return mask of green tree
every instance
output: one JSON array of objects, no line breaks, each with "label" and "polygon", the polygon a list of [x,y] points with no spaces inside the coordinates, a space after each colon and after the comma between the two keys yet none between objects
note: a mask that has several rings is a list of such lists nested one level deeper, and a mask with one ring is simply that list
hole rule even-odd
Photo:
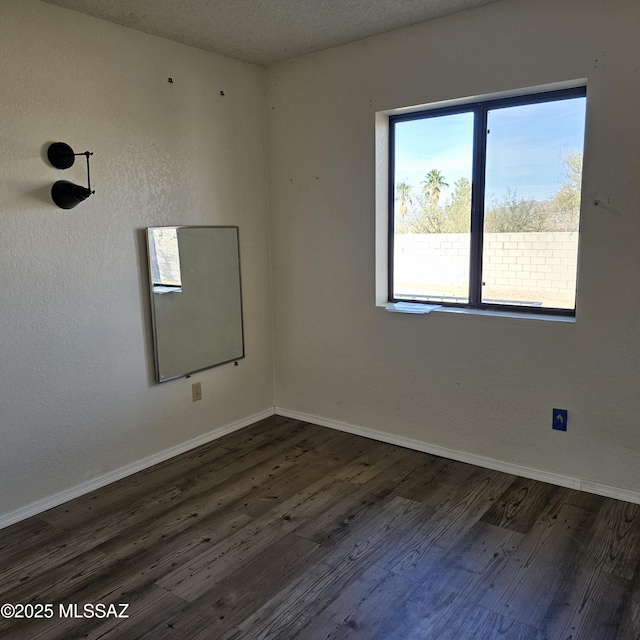
[{"label": "green tree", "polygon": [[467,178],[463,177],[454,183],[454,191],[449,202],[445,208],[446,223],[445,228],[447,233],[468,233],[470,229],[471,191],[471,183]]},{"label": "green tree", "polygon": [[583,156],[582,152],[570,152],[560,157],[565,169],[565,180],[559,189],[550,200],[548,204],[551,225],[555,231],[577,231],[579,222],[581,195],[582,164]]},{"label": "green tree", "polygon": [[470,228],[471,188],[471,184],[467,178],[461,178],[454,183],[454,190],[451,196],[443,206],[439,204],[441,188],[448,186],[440,170],[434,169],[427,174],[421,184],[422,188],[421,192],[414,195],[413,201],[414,205],[407,219],[406,230],[415,233],[468,233]]},{"label": "green tree", "polygon": [[492,207],[485,212],[485,231],[491,233],[539,232],[547,230],[548,208],[533,200],[527,200],[517,195],[517,190],[508,190],[500,204],[494,203]]},{"label": "green tree", "polygon": [[411,232],[419,234],[445,233],[445,220],[443,208],[436,204],[434,204],[429,200],[425,200],[424,196],[417,196],[417,200],[418,206],[413,209],[408,220],[408,227]]}]

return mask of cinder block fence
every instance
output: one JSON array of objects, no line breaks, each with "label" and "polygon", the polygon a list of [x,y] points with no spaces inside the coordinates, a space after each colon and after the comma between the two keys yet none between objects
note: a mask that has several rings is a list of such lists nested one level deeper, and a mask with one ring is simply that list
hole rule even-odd
[{"label": "cinder block fence", "polygon": [[[578,247],[578,232],[541,232],[537,233],[493,233],[484,235],[484,248],[483,279],[489,284],[518,291],[552,291],[560,296],[571,295],[575,290]],[[443,285],[466,286],[469,276],[469,234],[397,234],[395,238],[395,281],[436,286]]]}]

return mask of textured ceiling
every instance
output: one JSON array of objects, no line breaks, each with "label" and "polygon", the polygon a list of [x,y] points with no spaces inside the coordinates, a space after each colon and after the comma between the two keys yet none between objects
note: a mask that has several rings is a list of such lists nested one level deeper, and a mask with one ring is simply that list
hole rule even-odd
[{"label": "textured ceiling", "polygon": [[357,40],[467,9],[488,4],[497,0],[44,0],[49,3],[84,13],[144,32],[156,35],[206,50],[263,65]]}]

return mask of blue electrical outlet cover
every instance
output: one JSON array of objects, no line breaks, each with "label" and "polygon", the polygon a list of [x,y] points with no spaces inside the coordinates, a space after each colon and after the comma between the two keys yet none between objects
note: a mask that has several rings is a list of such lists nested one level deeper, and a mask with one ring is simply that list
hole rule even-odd
[{"label": "blue electrical outlet cover", "polygon": [[567,430],[568,411],[564,409],[553,408],[553,416],[552,429],[556,430],[565,431]]}]

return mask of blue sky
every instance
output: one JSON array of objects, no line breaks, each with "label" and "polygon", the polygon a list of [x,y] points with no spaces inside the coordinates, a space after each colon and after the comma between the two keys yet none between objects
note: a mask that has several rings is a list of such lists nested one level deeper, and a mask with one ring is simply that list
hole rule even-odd
[{"label": "blue sky", "polygon": [[[519,197],[544,200],[556,192],[564,180],[564,169],[560,156],[583,148],[586,98],[573,98],[565,100],[490,110],[488,122],[486,194],[489,201],[494,198],[499,201],[507,194],[507,190],[516,191]],[[441,204],[450,193],[456,180],[464,176],[471,181],[472,169],[471,149],[473,130],[473,114],[465,113],[396,123],[396,183],[405,181],[418,189],[426,173],[432,169],[439,169],[450,186],[443,190]]]}]

